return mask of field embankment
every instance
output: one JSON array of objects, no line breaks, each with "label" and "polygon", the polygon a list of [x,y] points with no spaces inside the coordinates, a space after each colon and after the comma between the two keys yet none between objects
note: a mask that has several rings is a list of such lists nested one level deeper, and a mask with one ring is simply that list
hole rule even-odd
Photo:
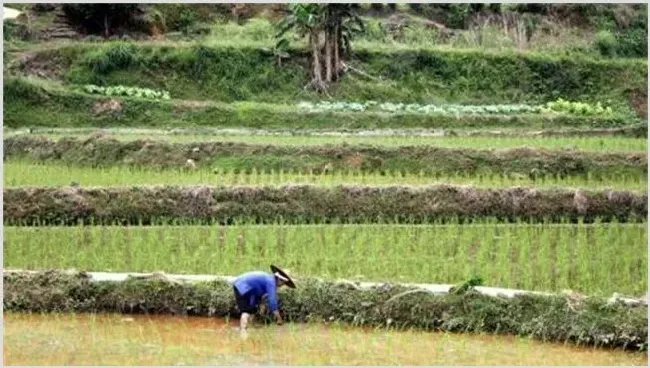
[{"label": "field embankment", "polygon": [[[647,349],[647,306],[630,307],[620,303],[609,304],[602,298],[568,298],[564,296],[545,296],[521,295],[510,298],[492,297],[471,292],[459,295],[438,295],[415,291],[405,287],[386,285],[370,289],[361,289],[354,285],[302,279],[300,289],[281,292],[280,305],[287,320],[299,322],[312,321],[339,321],[353,324],[378,327],[413,328],[436,331],[500,333],[528,336],[547,341],[574,342],[584,345],[621,348],[634,350]],[[94,282],[82,273],[72,275],[52,271],[33,274],[4,274],[4,311],[31,312],[111,312],[134,313],[170,313],[186,315],[219,316],[235,315],[232,287],[227,282],[177,283],[164,280],[143,280],[133,279],[122,282]]]},{"label": "field embankment", "polygon": [[4,160],[25,159],[85,166],[114,166],[123,165],[139,167],[172,168],[183,168],[190,159],[196,167],[243,171],[285,171],[307,173],[326,173],[336,171],[378,172],[384,174],[392,172],[416,174],[423,173],[428,176],[457,174],[480,175],[513,175],[539,177],[553,176],[632,177],[647,177],[647,158],[645,153],[601,153],[570,150],[551,150],[527,148],[517,148],[501,150],[484,150],[422,146],[387,147],[364,145],[352,146],[346,145],[294,146],[251,144],[235,142],[210,142],[178,143],[146,140],[126,141],[99,137],[50,139],[46,137],[23,136],[4,139]]},{"label": "field embankment", "polygon": [[50,224],[55,225],[84,223],[109,224],[123,223],[136,224],[150,224],[172,220],[185,221],[230,223],[234,221],[310,223],[339,221],[355,223],[386,221],[391,222],[424,223],[443,218],[460,218],[467,219],[489,217],[513,220],[519,218],[541,221],[557,221],[562,218],[583,218],[587,221],[599,216],[605,220],[633,221],[647,217],[647,193],[639,194],[621,191],[541,190],[522,188],[498,189],[480,189],[442,185],[416,188],[403,186],[383,187],[338,186],[327,187],[289,185],[281,187],[211,187],[205,186],[183,187],[166,186],[121,188],[80,188],[76,187],[54,188],[5,188],[4,193],[4,222],[8,225]]}]

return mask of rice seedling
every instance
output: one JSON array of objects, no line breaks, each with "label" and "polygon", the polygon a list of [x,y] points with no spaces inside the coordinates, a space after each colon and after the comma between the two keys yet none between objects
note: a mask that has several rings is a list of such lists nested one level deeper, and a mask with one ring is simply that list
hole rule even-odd
[{"label": "rice seedling", "polygon": [[[180,143],[205,142],[215,141],[296,146],[310,146],[330,144],[344,144],[357,145],[362,144],[393,147],[402,146],[416,146],[423,145],[448,148],[501,149],[527,147],[532,148],[555,149],[569,149],[598,152],[642,152],[647,150],[647,138],[630,138],[610,136],[602,137],[579,136],[575,137],[496,137],[474,136],[443,136],[431,134],[425,135],[394,135],[377,132],[370,134],[347,135],[341,134],[316,135],[294,134],[255,134],[229,133],[184,134],[159,131],[135,132],[109,134],[108,137],[125,141],[131,141],[141,139],[149,139]],[[77,133],[73,131],[62,133],[44,133],[51,139],[59,139],[64,137],[88,138],[90,134],[82,132]]]},{"label": "rice seedling", "polygon": [[471,225],[453,224],[424,226],[404,225],[338,225],[290,226],[281,224],[260,226],[243,224],[234,226],[80,227],[5,227],[5,266],[11,268],[43,269],[48,268],[73,268],[96,271],[159,271],[188,274],[235,274],[244,270],[265,267],[268,262],[281,263],[298,275],[331,278],[341,277],[361,280],[399,282],[454,283],[480,275],[487,285],[535,290],[558,291],[568,289],[599,295],[610,295],[614,292],[642,295],[647,291],[647,224],[570,224],[551,225],[499,224],[489,219],[480,224]]},{"label": "rice seedling", "polygon": [[465,174],[429,176],[422,172],[418,174],[404,173],[371,173],[351,171],[347,172],[339,171],[327,174],[289,172],[282,170],[259,171],[253,168],[247,173],[236,170],[199,168],[195,170],[177,169],[161,169],[124,166],[102,167],[87,167],[71,166],[54,163],[40,163],[18,160],[9,160],[4,163],[4,185],[8,187],[31,186],[43,186],[48,187],[65,186],[75,183],[82,186],[122,186],[145,185],[259,185],[310,184],[329,186],[348,184],[383,186],[400,184],[417,185],[450,184],[469,185],[482,188],[524,186],[540,188],[580,188],[598,190],[609,188],[645,192],[648,186],[646,177],[620,175],[616,176],[596,178],[590,175],[565,177],[545,176],[536,178],[527,176],[475,175]]}]

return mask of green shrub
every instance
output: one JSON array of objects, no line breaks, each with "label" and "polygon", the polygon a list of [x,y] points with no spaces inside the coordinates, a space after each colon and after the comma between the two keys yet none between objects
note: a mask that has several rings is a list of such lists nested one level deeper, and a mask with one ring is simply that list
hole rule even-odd
[{"label": "green shrub", "polygon": [[617,56],[630,57],[647,58],[648,54],[647,50],[648,40],[648,34],[647,29],[638,28],[627,31],[617,32],[615,37],[617,42]]},{"label": "green shrub", "polygon": [[608,31],[601,31],[596,34],[595,44],[597,48],[601,55],[610,57],[614,57],[617,55],[618,47],[618,43],[616,37],[612,32]]},{"label": "green shrub", "polygon": [[109,44],[92,51],[85,56],[85,63],[94,73],[101,74],[105,74],[115,70],[126,69],[136,64],[138,60],[138,48],[134,43],[121,41]]},{"label": "green shrub", "polygon": [[208,23],[223,15],[230,14],[229,8],[229,4],[189,4],[177,3],[175,4],[156,4],[152,5],[153,10],[159,12],[164,20],[166,29],[173,32],[178,31],[188,34],[192,33],[192,29],[199,23]]},{"label": "green shrub", "polygon": [[5,41],[19,40],[23,41],[27,41],[31,39],[33,35],[32,31],[28,25],[11,19],[3,21],[3,37]]},{"label": "green shrub", "polygon": [[614,32],[606,30],[597,33],[595,41],[595,45],[601,55],[609,57],[622,57],[647,58],[647,29],[638,28],[629,30]]}]

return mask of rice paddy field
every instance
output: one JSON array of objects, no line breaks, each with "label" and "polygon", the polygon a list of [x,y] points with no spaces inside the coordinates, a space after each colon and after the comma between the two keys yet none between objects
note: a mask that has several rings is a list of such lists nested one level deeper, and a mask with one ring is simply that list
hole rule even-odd
[{"label": "rice paddy field", "polygon": [[[598,190],[611,189],[645,192],[647,188],[647,177],[622,175],[609,177],[573,176],[562,178],[554,176],[543,176],[536,178],[520,175],[474,175],[465,173],[454,175],[442,175],[432,176],[423,174],[399,173],[370,173],[358,171],[338,171],[327,174],[305,173],[280,170],[258,170],[254,168],[247,173],[214,164],[213,168],[201,168],[189,171],[183,168],[171,169],[160,169],[143,166],[137,167],[121,165],[110,167],[94,167],[64,164],[53,162],[37,162],[19,159],[6,161],[4,165],[4,186],[9,187],[34,186],[51,187],[69,186],[73,183],[90,187],[105,186],[164,185],[225,185],[229,186],[242,185],[260,186],[267,185],[300,184],[313,184],[323,186],[333,186],[347,184],[354,184],[372,186],[382,186],[402,184],[409,185],[423,185],[446,184],[468,185],[481,188],[531,187],[542,188],[578,188]],[[231,160],[227,159],[222,164],[229,165]]]},{"label": "rice paddy field", "polygon": [[558,292],[569,289],[592,295],[608,296],[615,292],[631,295],[643,295],[647,289],[647,223],[637,224],[502,224],[493,219],[483,224],[464,225],[452,224],[427,226],[409,225],[339,225],[290,226],[284,225],[243,225],[223,227],[203,226],[103,227],[10,227],[5,230],[5,262],[13,267],[26,269],[69,268],[113,272],[153,272],[161,270],[172,273],[189,274],[211,274],[216,270],[228,275],[259,267],[260,259],[281,263],[297,275],[379,282],[453,283],[481,274],[487,285],[517,289]]},{"label": "rice paddy field", "polygon": [[[153,131],[145,133],[131,133],[109,134],[105,137],[128,141],[146,139],[169,142],[185,143],[218,141],[223,142],[236,142],[253,144],[307,146],[312,145],[339,144],[381,146],[394,147],[420,145],[451,148],[496,149],[519,148],[523,147],[551,149],[565,149],[602,152],[641,152],[647,150],[647,139],[609,136],[593,137],[483,137],[449,137],[418,135],[388,135],[384,136],[368,134],[340,135],[316,135],[284,134],[265,135],[245,134],[181,134],[159,133]],[[57,139],[73,137],[83,139],[92,136],[88,134],[80,134],[74,133],[52,133],[46,135],[51,139]]]},{"label": "rice paddy field", "polygon": [[[647,139],[638,128],[648,121],[635,112],[629,90],[647,88],[646,60],[563,56],[474,50],[382,48],[363,51],[358,67],[383,78],[345,75],[328,97],[299,90],[307,82],[299,54],[283,68],[262,53],[229,40],[197,48],[212,56],[205,61],[187,41],[54,42],[51,47],[14,44],[11,57],[24,65],[7,71],[14,80],[5,93],[6,118],[12,129],[5,128],[4,182],[5,190],[4,220],[32,226],[4,226],[4,269],[38,271],[34,279],[4,274],[4,365],[647,365],[648,215],[635,222],[629,212],[647,210]],[[312,280],[287,293],[287,325],[269,326],[262,312],[244,340],[238,330],[231,288],[209,283],[193,286],[158,280],[118,284],[95,284],[81,276],[66,279],[55,272],[72,269],[82,272],[129,272],[231,276],[253,270],[267,270],[271,263],[287,269],[298,280]],[[500,129],[498,119],[483,127],[481,117],[467,122],[453,111],[473,111],[479,106],[518,106],[523,103],[538,106],[554,103],[563,108],[554,120],[543,116],[506,119],[512,126]],[[312,108],[339,105],[328,101],[360,101],[344,105],[349,109],[383,98],[385,107],[428,104],[449,113],[435,121],[382,110],[376,117],[365,111],[291,111],[304,98]],[[351,221],[357,210],[372,213],[404,204],[441,218],[428,223]],[[90,80],[103,86],[123,85],[171,91],[173,101],[85,93]],[[160,208],[180,218],[165,224],[63,225],[110,213],[121,219],[152,215]],[[316,191],[259,192],[236,188],[270,186],[287,189],[292,184],[310,184],[318,188],[353,187],[345,192],[323,195]],[[382,192],[393,200],[370,196],[388,186],[420,187],[449,184],[426,199],[401,189]],[[251,217],[250,221],[193,222],[179,216],[190,213]],[[255,214],[275,214],[286,210],[300,220],[290,223],[256,221]],[[513,296],[480,294],[473,286],[516,289],[524,294]],[[438,295],[401,283],[460,286]],[[441,209],[471,214],[471,221],[444,220]],[[317,224],[299,221],[312,212],[325,218]],[[363,291],[359,282],[382,283],[382,287]],[[55,72],[44,67],[50,58],[61,62]],[[494,219],[490,206],[512,212]],[[542,220],[511,219],[522,212]],[[347,289],[330,284],[339,279],[350,281]],[[626,135],[608,128],[637,128]],[[224,195],[210,187],[234,189]],[[624,296],[635,303],[621,302],[612,296]],[[164,68],[154,63],[161,57],[167,62]],[[445,128],[424,130],[426,124]],[[146,188],[160,186],[155,195]],[[559,194],[540,193],[555,188]]]},{"label": "rice paddy field", "polygon": [[252,329],[247,341],[242,341],[235,321],[225,321],[220,319],[147,316],[99,315],[75,315],[5,314],[5,327],[4,336],[5,352],[4,365],[213,365],[254,366],[261,365],[615,365],[640,366],[647,365],[647,356],[643,353],[608,351],[540,342],[524,338],[483,335],[470,335],[401,331],[387,332],[379,330],[350,328],[340,325],[287,325],[279,327]]}]

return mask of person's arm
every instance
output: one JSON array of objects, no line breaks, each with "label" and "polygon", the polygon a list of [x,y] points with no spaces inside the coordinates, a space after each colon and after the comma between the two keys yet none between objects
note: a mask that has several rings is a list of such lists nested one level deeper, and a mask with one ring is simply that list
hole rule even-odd
[{"label": "person's arm", "polygon": [[282,318],[279,312],[277,292],[276,293],[276,288],[274,284],[269,284],[267,290],[267,304],[269,309],[275,317],[278,324],[283,324]]}]

